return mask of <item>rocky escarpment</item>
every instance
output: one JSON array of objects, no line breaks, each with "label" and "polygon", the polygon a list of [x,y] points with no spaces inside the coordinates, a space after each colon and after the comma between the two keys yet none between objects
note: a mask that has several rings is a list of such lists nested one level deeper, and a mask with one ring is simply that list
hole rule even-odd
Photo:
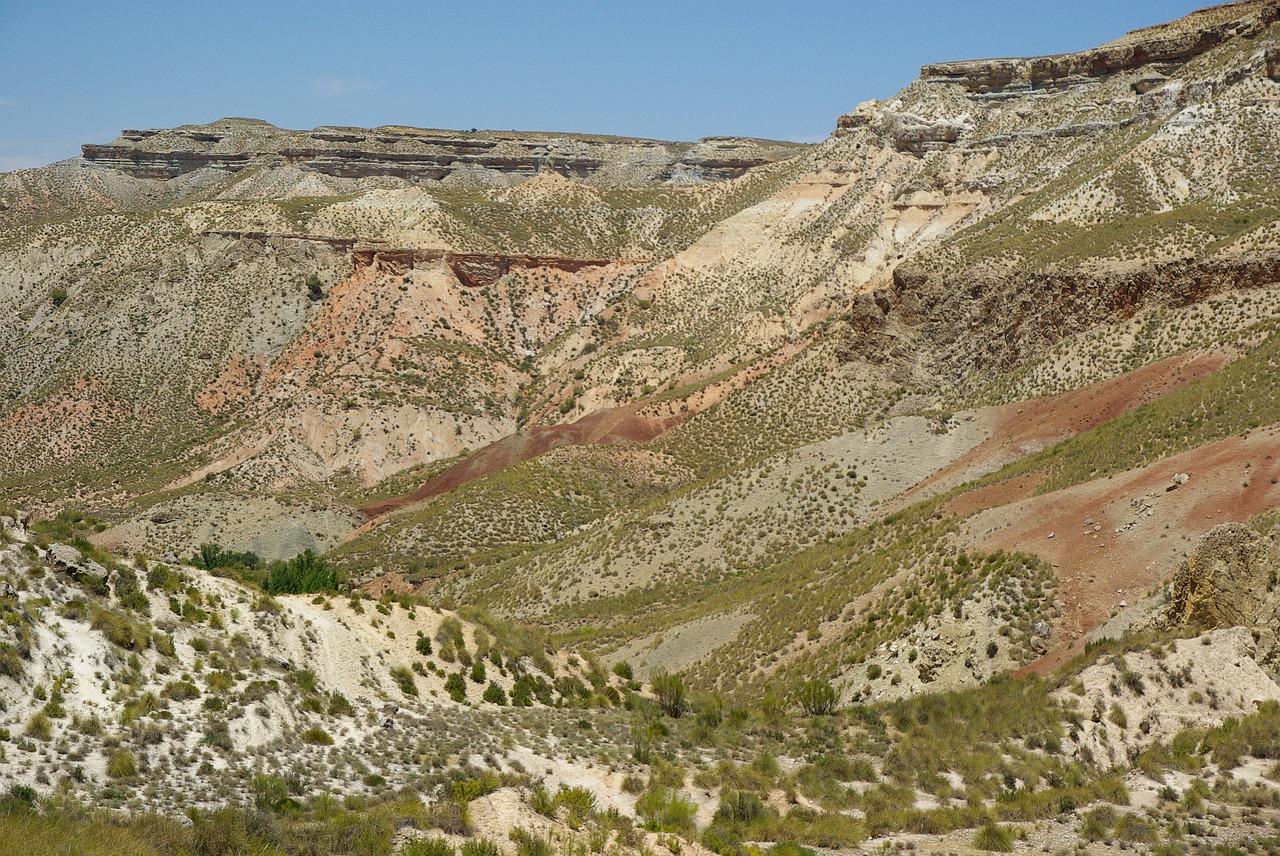
[{"label": "rocky escarpment", "polygon": [[251,155],[231,153],[222,154],[194,151],[177,151],[149,152],[123,145],[102,145],[84,144],[81,149],[84,159],[94,164],[123,172],[136,178],[167,180],[199,169],[210,168],[236,173],[250,164]]},{"label": "rocky escarpment", "polygon": [[219,238],[230,238],[249,248],[260,248],[272,243],[292,241],[326,245],[342,252],[350,252],[354,272],[372,269],[381,274],[402,275],[418,267],[443,260],[463,286],[474,288],[492,285],[513,270],[548,269],[574,273],[590,268],[601,268],[613,264],[640,264],[643,260],[591,259],[544,255],[457,252],[436,248],[409,248],[380,246],[384,243],[377,239],[267,232],[248,230],[208,230],[202,235]]},{"label": "rocky escarpment", "polygon": [[1209,628],[1239,626],[1264,629],[1273,634],[1280,623],[1280,594],[1277,590],[1277,578],[1280,574],[1280,530],[1264,536],[1243,524],[1231,523],[1216,527],[1202,539],[1193,553],[1184,560],[1175,575],[1164,620],[1173,627]]},{"label": "rocky escarpment", "polygon": [[570,134],[435,131],[409,128],[318,128],[310,132],[285,130],[257,120],[225,119],[211,124],[166,130],[125,130],[118,139],[107,145],[88,144],[82,147],[84,161],[138,178],[168,180],[206,168],[234,173],[251,166],[289,167],[340,179],[395,179],[415,183],[456,180],[491,185],[527,178],[544,171],[609,186],[707,182],[737,178],[749,169],[795,155],[802,147],[795,144],[742,138],[705,138],[696,144]]},{"label": "rocky escarpment", "polygon": [[1158,304],[1187,305],[1219,293],[1254,288],[1280,282],[1280,256],[1266,255],[1157,262],[1126,270],[1074,267],[1053,271],[1014,273],[977,269],[942,271],[907,262],[894,271],[891,285],[855,297],[850,306],[846,353],[877,362],[901,364],[899,368],[943,377],[952,367],[1008,369],[1064,337],[1102,321],[1128,319],[1144,307]]},{"label": "rocky escarpment", "polygon": [[[951,105],[936,116],[936,109],[918,113],[898,103],[867,102],[838,119],[836,135],[847,135],[866,129],[894,149],[920,156],[963,142],[970,150],[997,147],[1028,139],[1086,137],[1129,126],[1188,104],[1249,77],[1280,80],[1280,45],[1276,44],[1274,27],[1280,19],[1280,1],[1252,0],[1203,10],[1175,22],[1139,30],[1100,48],[1075,53],[1023,58],[999,58],[936,63],[923,66],[912,100],[917,108],[931,101]],[[1091,121],[1064,121],[1078,111],[1067,109],[1054,114],[1053,122],[1018,122],[995,133],[982,133],[987,111],[1001,104],[1031,98],[1043,106],[1045,99],[1070,90],[1093,90],[1117,75],[1123,82],[1100,97],[1114,106],[1132,101],[1135,109],[1121,110],[1122,115],[1104,118],[1101,110]],[[1250,60],[1211,80],[1181,79],[1189,62],[1237,40],[1249,45]],[[1246,106],[1261,102],[1243,99]]]},{"label": "rocky escarpment", "polygon": [[1050,56],[936,63],[924,66],[921,72],[922,79],[961,84],[967,91],[978,93],[1032,89],[1059,84],[1073,79],[1095,77],[1138,69],[1153,63],[1182,62],[1209,51],[1230,39],[1256,36],[1280,20],[1280,4],[1267,1],[1240,3],[1201,11],[1173,24],[1139,30],[1113,43],[1088,51]]},{"label": "rocky escarpment", "polygon": [[588,268],[609,266],[615,261],[607,259],[582,259],[514,254],[476,253],[459,253],[436,249],[360,248],[353,251],[354,268],[358,272],[372,267],[381,273],[400,275],[421,265],[443,260],[450,268],[461,284],[470,288],[489,286],[514,269],[527,269],[542,268],[574,273]]}]

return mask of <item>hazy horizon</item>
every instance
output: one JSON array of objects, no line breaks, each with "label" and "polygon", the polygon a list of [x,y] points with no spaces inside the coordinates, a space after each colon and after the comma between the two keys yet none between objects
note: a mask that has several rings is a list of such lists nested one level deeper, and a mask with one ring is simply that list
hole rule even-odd
[{"label": "hazy horizon", "polygon": [[170,5],[134,0],[112,5],[17,2],[0,7],[0,172],[76,157],[83,142],[110,142],[122,129],[204,124],[228,116],[254,117],[288,129],[329,125],[538,130],[685,140],[711,136],[745,136],[812,142],[828,136],[838,116],[870,98],[886,98],[911,82],[924,62],[1041,54],[1087,49],[1136,28],[1171,20],[1206,4],[1192,0],[1076,3],[1039,8],[1003,0],[971,7],[930,0],[870,0],[854,10],[830,0],[804,0],[782,11],[774,4],[710,2],[694,5],[671,2],[596,4],[575,0],[549,10],[525,4],[486,2],[463,4],[373,2],[359,9],[338,3],[231,2],[218,7]]}]

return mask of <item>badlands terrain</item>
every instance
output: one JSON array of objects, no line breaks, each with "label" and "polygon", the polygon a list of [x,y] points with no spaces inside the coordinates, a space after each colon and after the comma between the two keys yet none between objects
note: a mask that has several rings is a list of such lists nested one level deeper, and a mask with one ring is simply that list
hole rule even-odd
[{"label": "badlands terrain", "polygon": [[1075,55],[931,63],[894,98],[853,106],[818,145],[719,137],[686,143],[572,134],[331,127],[296,132],[244,117],[167,129],[135,129],[47,167],[0,174],[0,853],[173,854],[792,854],[846,852],[1280,852],[1280,2],[1251,0],[1206,9]]}]

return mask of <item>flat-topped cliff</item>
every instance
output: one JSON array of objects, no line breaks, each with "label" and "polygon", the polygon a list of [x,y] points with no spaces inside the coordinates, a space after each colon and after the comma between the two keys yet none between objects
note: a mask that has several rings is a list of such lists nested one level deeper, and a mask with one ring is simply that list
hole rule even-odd
[{"label": "flat-topped cliff", "polygon": [[1256,37],[1280,20],[1280,4],[1272,0],[1252,0],[1202,10],[1177,21],[1134,31],[1115,41],[1090,50],[1072,53],[1026,58],[1001,58],[935,63],[923,66],[921,79],[958,83],[973,92],[990,92],[1014,88],[1036,88],[1075,78],[1094,77],[1138,69],[1153,63],[1184,62],[1208,51],[1231,39]]},{"label": "flat-topped cliff", "polygon": [[308,131],[285,130],[254,119],[223,119],[213,123],[168,129],[126,130],[112,143],[83,145],[83,158],[90,163],[139,178],[169,180],[204,168],[234,173],[251,166],[291,167],[336,178],[392,178],[415,182],[439,182],[452,179],[480,185],[499,185],[547,171],[606,186],[624,186],[715,181],[736,178],[751,168],[793,156],[803,147],[793,143],[729,137],[706,138],[695,143],[562,133],[430,130],[397,126],[368,129],[324,126]]}]

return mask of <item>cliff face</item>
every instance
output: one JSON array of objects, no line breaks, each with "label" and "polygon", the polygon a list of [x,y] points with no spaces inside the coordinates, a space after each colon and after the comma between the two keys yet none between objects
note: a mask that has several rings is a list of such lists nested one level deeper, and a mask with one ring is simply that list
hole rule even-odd
[{"label": "cliff face", "polygon": [[881,363],[900,362],[933,352],[925,364],[944,377],[949,367],[1013,369],[1056,342],[1104,321],[1130,319],[1146,306],[1185,306],[1225,293],[1265,287],[1280,281],[1280,255],[1266,254],[1198,260],[1155,262],[1127,270],[1083,269],[1037,272],[1014,276],[971,270],[930,270],[921,265],[905,264],[894,270],[892,285],[856,297],[850,307],[849,353]]},{"label": "cliff face", "polygon": [[381,274],[403,275],[421,265],[443,260],[460,283],[467,288],[478,288],[494,285],[504,276],[513,271],[542,269],[555,270],[564,273],[577,273],[589,268],[603,268],[616,262],[608,259],[584,259],[518,254],[478,253],[460,253],[431,249],[382,248],[360,248],[353,252],[354,270],[358,273],[371,270]]},{"label": "cliff face", "polygon": [[86,162],[138,178],[168,180],[206,168],[234,173],[249,166],[288,167],[341,179],[396,179],[413,183],[431,183],[455,180],[484,185],[498,185],[527,178],[544,171],[608,186],[711,182],[735,178],[752,168],[792,156],[803,148],[794,144],[735,138],[708,138],[695,144],[567,134],[432,131],[400,128],[358,129],[321,128],[308,132],[283,130],[257,120],[225,119],[210,125],[164,130],[126,130],[111,144],[82,146]]},{"label": "cliff face", "polygon": [[1206,9],[1174,22],[1137,31],[1091,51],[1033,58],[928,64],[916,82],[886,102],[868,102],[840,118],[832,144],[861,157],[870,150],[901,173],[883,172],[888,213],[862,227],[871,237],[858,259],[881,264],[849,303],[848,352],[917,375],[958,381],[979,370],[1004,371],[1032,360],[1047,347],[1100,323],[1126,320],[1155,305],[1184,306],[1233,291],[1264,288],[1280,280],[1280,252],[1265,225],[1274,221],[1272,168],[1266,165],[1279,118],[1280,1],[1255,0]]},{"label": "cliff face", "polygon": [[1264,2],[1245,2],[1201,11],[1177,22],[1137,31],[1116,42],[1086,51],[1050,56],[936,63],[923,66],[921,79],[957,83],[972,92],[996,92],[1013,89],[1030,90],[1079,78],[1095,77],[1138,69],[1153,63],[1184,62],[1208,51],[1233,38],[1252,38],[1280,20],[1280,6],[1268,0]]},{"label": "cliff face", "polygon": [[83,157],[89,162],[125,173],[137,178],[166,180],[203,168],[210,168],[233,172],[239,171],[249,165],[251,156],[247,154],[218,154],[206,152],[186,151],[148,152],[122,145],[102,145],[84,144],[82,148]]},{"label": "cliff face", "polygon": [[1224,524],[1214,529],[1200,541],[1195,550],[1180,566],[1174,577],[1166,619],[1171,626],[1189,626],[1203,628],[1242,626],[1269,630],[1274,633],[1280,612],[1280,603],[1275,592],[1277,575],[1280,571],[1280,542],[1273,535],[1261,535],[1242,524]]}]

